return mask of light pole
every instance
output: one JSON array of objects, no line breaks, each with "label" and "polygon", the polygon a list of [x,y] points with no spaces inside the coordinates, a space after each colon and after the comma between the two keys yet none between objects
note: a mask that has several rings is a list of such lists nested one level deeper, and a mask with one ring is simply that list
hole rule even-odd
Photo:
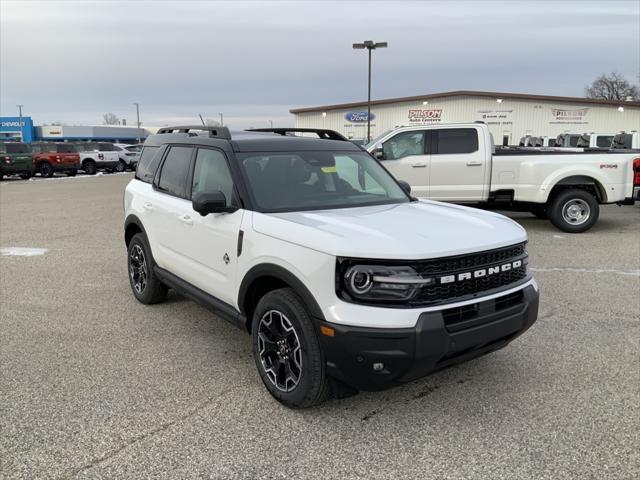
[{"label": "light pole", "polygon": [[368,89],[367,112],[367,143],[371,141],[370,129],[371,125],[371,64],[372,50],[380,48],[386,48],[389,44],[386,42],[375,42],[368,40],[361,43],[354,43],[353,46],[354,49],[368,49]]},{"label": "light pole", "polygon": [[22,117],[22,108],[25,106],[22,104],[18,104],[17,107],[19,110],[19,116],[20,136],[20,140],[22,141],[24,135]]},{"label": "light pole", "polygon": [[139,103],[135,102],[132,104],[136,106],[137,126],[137,140],[139,144],[141,142],[140,127],[140,122],[139,107]]},{"label": "light pole", "polygon": [[220,119],[220,126],[224,126],[223,119],[223,113],[219,113]]},{"label": "light pole", "polygon": [[270,126],[270,128],[273,128],[273,120],[269,120]]}]

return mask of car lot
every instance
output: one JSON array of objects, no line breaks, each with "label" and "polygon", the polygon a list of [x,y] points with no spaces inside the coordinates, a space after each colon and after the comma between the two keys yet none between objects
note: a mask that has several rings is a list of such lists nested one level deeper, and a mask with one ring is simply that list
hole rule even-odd
[{"label": "car lot", "polygon": [[0,246],[48,249],[32,256],[0,256],[0,478],[112,478],[135,477],[186,478],[533,478],[634,478],[640,474],[639,440],[640,361],[640,207],[603,206],[599,223],[586,234],[562,234],[549,223],[527,213],[509,214],[529,230],[531,262],[542,290],[540,318],[531,330],[504,350],[389,391],[362,394],[303,411],[290,411],[273,400],[260,382],[251,356],[249,336],[193,303],[173,294],[168,302],[148,308],[137,303],[129,291],[122,228],[122,191],[131,174],[38,181],[7,181],[0,185]]}]

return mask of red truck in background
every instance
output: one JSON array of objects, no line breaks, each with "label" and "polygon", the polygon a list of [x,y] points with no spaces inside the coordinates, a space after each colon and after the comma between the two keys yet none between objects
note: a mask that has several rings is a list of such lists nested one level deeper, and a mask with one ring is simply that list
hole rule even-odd
[{"label": "red truck in background", "polygon": [[70,176],[75,176],[80,166],[80,156],[75,146],[67,143],[33,143],[31,146],[33,156],[34,172],[39,173],[43,177],[51,177],[56,172],[63,172]]}]

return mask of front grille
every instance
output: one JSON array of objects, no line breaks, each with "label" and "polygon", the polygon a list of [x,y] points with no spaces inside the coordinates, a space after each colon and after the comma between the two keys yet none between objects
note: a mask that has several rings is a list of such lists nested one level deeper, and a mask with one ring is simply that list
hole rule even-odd
[{"label": "front grille", "polygon": [[524,305],[524,294],[522,290],[497,298],[459,307],[454,307],[442,310],[442,314],[445,327],[449,332],[456,332],[470,328],[473,328],[494,321],[497,313],[505,311],[510,308],[521,307]]},{"label": "front grille", "polygon": [[519,268],[510,270],[489,276],[462,281],[449,284],[422,288],[412,302],[416,304],[429,304],[468,296],[503,287],[513,284],[525,278],[527,274],[526,267]]},{"label": "front grille", "polygon": [[517,245],[489,251],[441,259],[420,261],[417,266],[419,272],[424,276],[436,274],[440,274],[444,275],[451,272],[496,264],[516,258],[526,254],[525,243]]}]

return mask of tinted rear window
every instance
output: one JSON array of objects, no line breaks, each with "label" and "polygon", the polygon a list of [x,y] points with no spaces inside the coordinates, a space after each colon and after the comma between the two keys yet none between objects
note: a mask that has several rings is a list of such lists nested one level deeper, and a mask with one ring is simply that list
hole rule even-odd
[{"label": "tinted rear window", "polygon": [[58,144],[57,143],[56,148],[57,153],[76,153],[77,151],[74,145],[70,144]]},{"label": "tinted rear window", "polygon": [[597,147],[603,148],[607,148],[611,147],[613,136],[598,136],[596,140],[596,143]]},{"label": "tinted rear window", "polygon": [[152,183],[160,159],[160,155],[157,154],[161,148],[157,146],[147,146],[143,148],[135,176],[138,179],[147,183]]},{"label": "tinted rear window", "polygon": [[166,193],[180,197],[186,197],[187,191],[187,180],[193,148],[189,147],[176,146],[171,147],[162,166],[158,184],[158,188]]},{"label": "tinted rear window", "polygon": [[438,129],[433,131],[437,134],[436,138],[437,146],[435,150],[438,154],[452,154],[471,153],[478,150],[478,137],[476,129],[470,128],[459,128],[455,129]]},{"label": "tinted rear window", "polygon": [[19,143],[6,143],[5,146],[5,152],[9,154],[30,153],[31,153],[29,146],[27,144]]}]

